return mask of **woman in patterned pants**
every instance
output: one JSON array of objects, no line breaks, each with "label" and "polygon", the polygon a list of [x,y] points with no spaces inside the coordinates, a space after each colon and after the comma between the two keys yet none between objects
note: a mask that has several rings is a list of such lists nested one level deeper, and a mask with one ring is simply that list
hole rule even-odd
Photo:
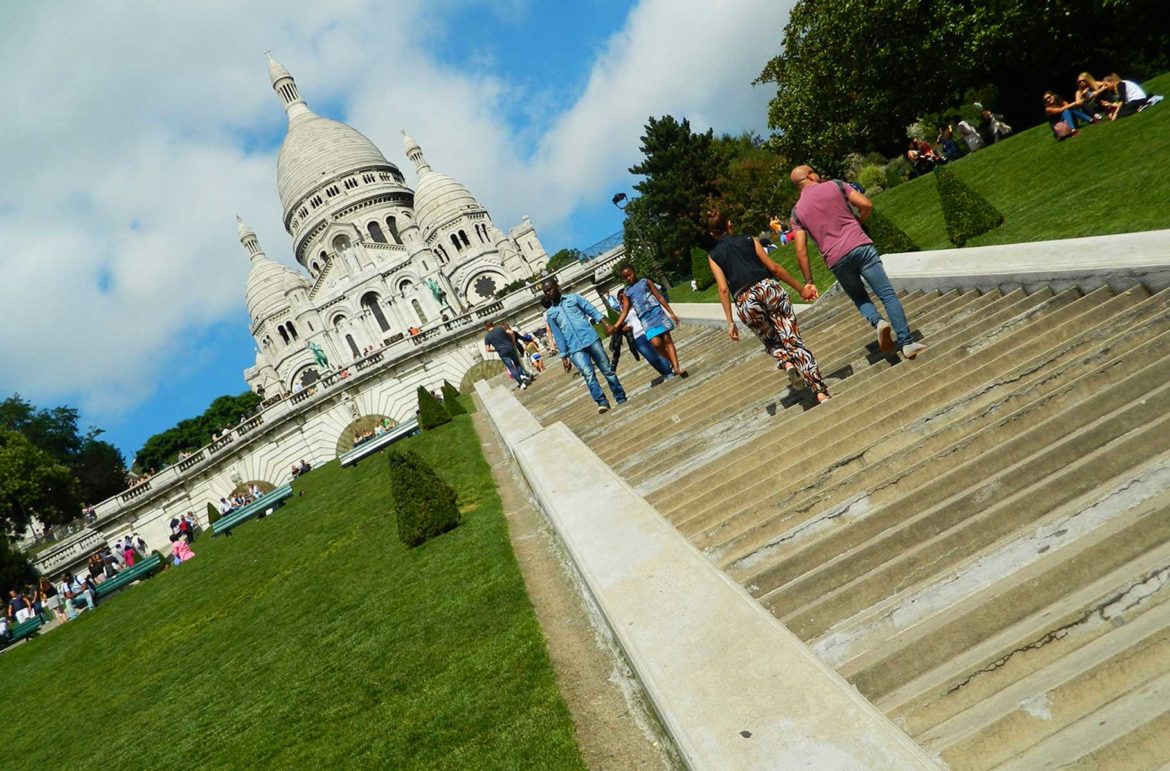
[{"label": "woman in patterned pants", "polygon": [[[820,401],[828,398],[828,389],[822,378],[814,355],[803,343],[791,303],[786,292],[775,278],[760,280],[736,296],[736,308],[739,319],[759,337],[767,352],[778,361],[778,366],[788,371],[795,387],[801,388],[806,382]],[[799,384],[795,382],[798,378],[803,382]]]},{"label": "woman in patterned pants", "polygon": [[734,342],[739,340],[739,333],[731,314],[731,297],[735,298],[739,318],[758,336],[769,354],[777,360],[779,368],[785,370],[792,388],[801,389],[807,386],[811,388],[819,403],[829,399],[827,387],[821,376],[814,356],[803,343],[790,301],[780,282],[784,282],[794,287],[807,302],[818,298],[817,288],[810,282],[802,285],[781,266],[773,262],[755,238],[733,235],[731,222],[719,210],[711,210],[707,217],[708,232],[717,241],[709,253],[709,264],[715,278],[728,327],[728,335]]}]

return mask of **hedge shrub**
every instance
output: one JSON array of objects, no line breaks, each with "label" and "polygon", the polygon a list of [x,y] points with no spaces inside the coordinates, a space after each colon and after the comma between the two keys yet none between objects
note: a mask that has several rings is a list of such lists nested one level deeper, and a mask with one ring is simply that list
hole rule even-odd
[{"label": "hedge shrub", "polygon": [[443,401],[443,405],[448,413],[452,417],[462,414],[466,414],[467,411],[459,399],[459,391],[452,385],[448,381],[444,380],[441,390]]},{"label": "hedge shrub", "polygon": [[394,501],[398,538],[409,547],[415,547],[458,526],[461,520],[455,491],[438,477],[432,468],[413,451],[391,452],[388,457],[390,468],[390,486]]},{"label": "hedge shrub", "polygon": [[214,523],[222,516],[219,510],[215,505],[210,502],[206,504],[209,526]]},{"label": "hedge shrub", "polygon": [[450,421],[450,416],[447,411],[431,392],[422,386],[417,388],[418,416],[419,425],[422,430],[430,430]]},{"label": "hedge shrub", "polygon": [[881,165],[871,164],[861,167],[856,176],[856,180],[866,191],[866,195],[873,195],[884,190],[887,186],[887,179],[885,167]]},{"label": "hedge shrub", "polygon": [[691,259],[692,279],[695,281],[697,290],[702,291],[713,285],[715,280],[708,261],[708,253],[700,248],[695,247],[691,249]]},{"label": "hedge shrub", "polygon": [[934,173],[949,240],[957,246],[963,246],[968,239],[994,229],[1003,223],[1004,217],[994,206],[960,179],[946,166],[937,167]]},{"label": "hedge shrub", "polygon": [[919,251],[920,247],[900,228],[888,218],[875,209],[871,213],[864,225],[864,230],[873,241],[879,253],[884,254],[889,254]]}]

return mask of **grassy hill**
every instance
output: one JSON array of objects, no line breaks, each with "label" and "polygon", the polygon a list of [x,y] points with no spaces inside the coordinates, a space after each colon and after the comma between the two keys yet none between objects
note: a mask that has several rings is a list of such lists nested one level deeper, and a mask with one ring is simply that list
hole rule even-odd
[{"label": "grassy hill", "polygon": [[[1163,102],[1137,115],[1083,128],[1078,136],[1057,143],[1046,124],[1025,131],[950,164],[952,170],[1005,214],[1003,226],[967,242],[974,246],[1121,233],[1170,227],[1170,102]],[[924,249],[954,248],[947,239],[934,179],[926,175],[874,196],[875,207],[903,228]],[[1147,93],[1170,94],[1170,73],[1144,83]]]},{"label": "grassy hill", "polygon": [[0,656],[0,703],[10,718],[4,752],[23,768],[84,768],[103,758],[127,767],[582,767],[571,721],[557,690],[542,637],[511,550],[500,502],[468,415],[403,443],[426,457],[459,492],[464,525],[416,549],[408,550],[396,540],[383,456],[369,459],[353,470],[329,464],[295,483],[299,496],[269,518],[242,525],[231,538],[200,537],[194,545],[197,558],[110,599],[94,612]]}]

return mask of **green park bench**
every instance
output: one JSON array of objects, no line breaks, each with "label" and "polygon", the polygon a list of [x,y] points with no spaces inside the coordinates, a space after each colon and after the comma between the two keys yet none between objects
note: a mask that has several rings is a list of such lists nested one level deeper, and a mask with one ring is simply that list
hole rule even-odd
[{"label": "green park bench", "polygon": [[28,639],[34,636],[43,624],[43,620],[39,617],[34,617],[11,627],[7,638],[0,638],[0,649],[16,643],[24,639]]},{"label": "green park bench", "polygon": [[228,532],[237,525],[272,508],[279,507],[288,498],[292,495],[291,482],[275,489],[261,496],[251,503],[236,509],[221,517],[212,524],[213,536]]},{"label": "green park bench", "polygon": [[419,433],[420,429],[416,417],[411,419],[390,429],[383,434],[370,439],[339,456],[340,466],[345,467],[357,464],[361,459],[379,451],[390,444],[400,439]]},{"label": "green park bench", "polygon": [[157,554],[153,554],[137,562],[133,567],[125,568],[112,577],[97,585],[95,592],[95,598],[99,600],[109,596],[137,580],[148,577],[159,570],[162,566],[162,558]]}]

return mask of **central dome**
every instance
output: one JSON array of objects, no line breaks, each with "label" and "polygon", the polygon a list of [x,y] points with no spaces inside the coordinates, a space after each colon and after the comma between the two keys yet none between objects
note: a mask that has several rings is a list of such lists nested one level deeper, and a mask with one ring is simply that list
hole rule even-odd
[{"label": "central dome", "polygon": [[278,190],[286,220],[297,203],[327,180],[361,168],[379,167],[397,170],[368,138],[350,126],[315,114],[307,110],[291,118],[289,128],[279,153],[277,171]]}]

